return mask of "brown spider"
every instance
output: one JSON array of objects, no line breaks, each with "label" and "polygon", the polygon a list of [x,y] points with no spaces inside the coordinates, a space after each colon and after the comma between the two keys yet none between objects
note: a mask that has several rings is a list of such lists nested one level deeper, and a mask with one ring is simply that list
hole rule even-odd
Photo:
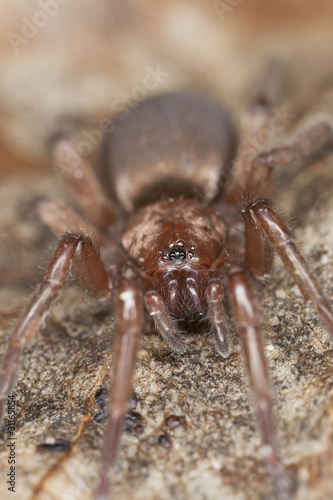
[{"label": "brown spider", "polygon": [[[271,116],[269,107],[261,92],[247,113],[242,138],[229,176],[234,140],[228,117],[218,104],[199,94],[182,92],[153,97],[139,104],[125,120],[119,117],[107,145],[110,181],[114,197],[127,215],[116,217],[108,199],[104,196],[87,162],[77,153],[75,144],[62,137],[53,144],[53,156],[90,223],[58,199],[44,197],[36,201],[35,206],[40,218],[61,238],[46,270],[44,279],[13,332],[0,374],[0,410],[2,415],[5,400],[12,387],[23,347],[36,334],[72,269],[81,285],[97,300],[113,301],[119,330],[110,393],[108,422],[102,458],[101,479],[97,494],[98,500],[106,500],[110,488],[109,471],[114,463],[121,435],[121,429],[130,396],[138,342],[142,327],[144,306],[155,322],[156,328],[171,349],[181,355],[185,350],[183,330],[194,322],[207,322],[212,330],[218,351],[225,358],[230,354],[230,335],[228,329],[229,308],[241,335],[250,381],[256,402],[263,442],[268,451],[267,459],[274,487],[280,500],[289,498],[288,486],[277,448],[268,375],[253,281],[269,273],[272,261],[272,248],[276,249],[305,298],[311,301],[333,337],[333,313],[321,288],[295,244],[285,223],[267,199],[271,194],[271,173],[276,164],[288,165],[333,145],[331,128],[325,124],[313,128],[292,144],[254,155],[249,145],[255,139],[264,146],[263,138]],[[239,199],[251,199],[241,211],[237,209]]]}]

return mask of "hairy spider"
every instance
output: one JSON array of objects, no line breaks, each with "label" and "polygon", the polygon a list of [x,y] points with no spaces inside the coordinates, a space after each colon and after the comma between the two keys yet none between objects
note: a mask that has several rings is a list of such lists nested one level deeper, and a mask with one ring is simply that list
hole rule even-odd
[{"label": "hairy spider", "polygon": [[[272,249],[276,249],[292,277],[306,299],[311,301],[329,332],[333,337],[333,313],[319,284],[294,242],[285,222],[267,199],[271,196],[271,175],[275,164],[288,165],[333,145],[331,128],[325,123],[308,131],[292,144],[255,154],[251,146],[255,141],[265,147],[264,139],[271,114],[267,99],[260,93],[248,111],[244,122],[243,133],[233,165],[234,135],[226,113],[217,104],[201,94],[182,92],[156,96],[140,103],[126,119],[118,118],[107,144],[108,170],[114,197],[125,214],[117,217],[109,201],[103,193],[87,161],[77,153],[76,144],[63,136],[53,143],[53,156],[88,221],[57,198],[44,197],[37,200],[35,206],[39,216],[60,239],[46,269],[44,279],[12,333],[0,374],[0,409],[2,414],[5,400],[13,385],[21,351],[38,330],[72,269],[83,287],[97,300],[113,302],[119,331],[116,344],[109,403],[109,414],[102,459],[101,478],[96,499],[105,500],[110,492],[109,471],[114,463],[121,435],[121,429],[130,396],[137,349],[143,322],[144,307],[154,320],[156,328],[170,349],[180,354],[185,352],[184,334],[189,325],[205,321],[212,330],[217,348],[223,358],[229,357],[231,347],[228,319],[230,310],[241,336],[248,372],[257,408],[259,422],[273,484],[280,500],[289,498],[288,485],[279,457],[273,418],[269,380],[255,294],[255,280],[269,273],[272,261]],[[242,209],[237,208],[242,199]]]}]

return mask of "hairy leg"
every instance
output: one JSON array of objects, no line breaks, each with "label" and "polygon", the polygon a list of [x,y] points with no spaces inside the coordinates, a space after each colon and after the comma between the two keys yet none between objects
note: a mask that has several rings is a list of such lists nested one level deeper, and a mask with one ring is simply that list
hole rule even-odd
[{"label": "hairy leg", "polygon": [[246,222],[245,229],[245,238],[246,262],[249,268],[256,277],[261,277],[266,275],[270,271],[273,260],[273,253],[272,248],[263,231],[260,225],[258,225],[257,221],[247,215],[247,210],[242,210]]},{"label": "hairy leg", "polygon": [[283,466],[280,461],[278,452],[272,405],[268,372],[261,330],[259,322],[259,315],[258,308],[253,286],[249,274],[244,270],[240,268],[234,268],[228,273],[229,290],[234,316],[240,332],[248,371],[251,385],[255,398],[263,442],[267,450],[267,459],[272,480],[279,500],[287,500],[289,497],[287,481],[285,475]]},{"label": "hairy leg", "polygon": [[118,326],[118,336],[114,356],[114,364],[111,382],[109,404],[109,415],[108,422],[102,455],[102,466],[99,485],[96,496],[96,500],[106,500],[110,497],[111,479],[112,469],[118,448],[121,435],[121,429],[124,417],[127,411],[132,388],[132,383],[139,340],[139,336],[142,328],[143,316],[141,292],[137,278],[131,270],[127,269],[120,278],[116,293],[115,310]]},{"label": "hairy leg", "polygon": [[[271,176],[273,169],[277,164],[287,166],[303,160],[308,157],[320,154],[327,148],[333,149],[333,132],[331,128],[328,124],[323,123],[302,134],[299,138],[289,145],[275,148],[258,154],[253,160],[251,164],[252,168],[252,189],[251,193],[252,201],[261,197],[269,197],[271,194]],[[261,226],[255,218],[248,216],[248,208],[242,210],[244,216],[246,221],[246,246],[247,262],[253,274],[259,277],[264,275],[269,271],[272,261],[272,252],[270,246]]]},{"label": "hairy leg", "polygon": [[[0,419],[2,416],[5,399],[9,393],[13,385],[19,361],[20,354],[26,343],[30,341],[38,331],[58,296],[65,282],[72,267],[76,267],[77,277],[85,287],[88,281],[87,290],[96,297],[104,299],[110,297],[110,292],[108,278],[105,270],[96,250],[92,246],[91,241],[83,235],[68,234],[63,236],[50,260],[44,275],[44,280],[35,293],[19,321],[10,338],[9,344],[0,372]],[[93,271],[95,267],[99,268],[96,275]],[[87,273],[84,272],[87,267]]]},{"label": "hairy leg", "polygon": [[333,311],[317,279],[310,269],[308,264],[295,244],[292,239],[291,233],[281,217],[268,201],[261,199],[250,205],[245,216],[246,221],[252,220],[263,231],[272,247],[276,249],[292,277],[300,289],[306,299],[311,301],[313,305],[316,309],[321,319],[326,326],[333,339]]}]

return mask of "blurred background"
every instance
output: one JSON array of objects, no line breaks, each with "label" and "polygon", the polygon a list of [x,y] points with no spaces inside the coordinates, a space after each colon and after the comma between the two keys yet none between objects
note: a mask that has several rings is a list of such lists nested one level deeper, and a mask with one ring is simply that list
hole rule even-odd
[{"label": "blurred background", "polygon": [[[279,59],[286,70],[276,110],[277,124],[270,139],[275,143],[289,138],[300,129],[323,118],[333,121],[333,2],[329,0],[34,0],[0,0],[0,284],[0,320],[6,340],[32,286],[38,283],[55,239],[41,224],[26,217],[26,204],[39,194],[56,194],[70,201],[60,174],[52,169],[46,146],[51,136],[63,130],[73,130],[78,137],[82,154],[91,154],[94,166],[99,170],[101,141],[107,136],[108,118],[120,111],[125,113],[145,97],[171,89],[189,88],[202,90],[218,99],[228,110],[236,127],[253,93],[253,85],[267,60]],[[138,411],[144,416],[144,435],[126,434],[117,472],[117,499],[196,499],[211,498],[240,499],[274,498],[263,461],[247,391],[246,375],[238,348],[224,365],[205,338],[194,340],[189,354],[183,358],[170,357],[156,335],[143,336],[136,390],[139,395]],[[79,408],[94,407],[93,395],[107,375],[110,349],[110,323],[101,322],[102,314],[87,304],[76,288],[73,293],[66,289],[47,329],[27,350],[17,392],[20,405],[20,499],[91,499],[98,472],[103,431]],[[330,500],[332,491],[333,404],[329,398],[333,385],[330,345],[320,341],[323,335],[317,316],[305,304],[279,263],[261,290],[261,304],[271,372],[275,390],[281,448],[296,499]],[[278,179],[277,205],[292,217],[294,228],[312,263],[332,298],[333,238],[333,180],[331,160],[316,161],[308,170],[283,171]],[[163,428],[165,410],[186,416],[187,427],[179,431],[177,444],[168,450],[155,444]],[[71,439],[74,444],[68,455],[36,454],[36,446],[51,437]],[[166,403],[171,396],[173,400],[171,409]]]},{"label": "blurred background", "polygon": [[[319,106],[316,92],[327,91],[333,79],[333,29],[333,3],[329,0],[282,0],[278,2],[263,0],[196,0],[192,1],[112,0],[32,0],[28,3],[21,0],[0,3],[0,147],[0,171],[3,176],[46,166],[44,143],[68,121],[79,124],[79,129],[89,131],[101,120],[112,115],[115,100],[120,100],[130,106],[147,95],[173,89],[192,87],[204,90],[220,99],[236,117],[248,102],[251,83],[267,58],[274,56],[283,59],[288,68],[287,89],[284,89],[284,99],[293,99],[293,109],[300,113],[301,108]],[[160,68],[161,74],[156,80],[148,81],[147,70]],[[150,84],[150,88],[145,88],[145,77]]]}]

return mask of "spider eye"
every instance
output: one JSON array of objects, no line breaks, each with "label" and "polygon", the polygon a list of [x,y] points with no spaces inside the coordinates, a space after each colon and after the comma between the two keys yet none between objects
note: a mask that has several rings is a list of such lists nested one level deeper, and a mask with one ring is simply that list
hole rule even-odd
[{"label": "spider eye", "polygon": [[174,260],[176,256],[176,252],[175,251],[171,251],[169,254],[169,258],[170,260]]},{"label": "spider eye", "polygon": [[176,259],[179,260],[184,260],[186,257],[186,253],[184,250],[180,249],[174,249],[170,251],[169,256],[169,260],[172,261]]}]

